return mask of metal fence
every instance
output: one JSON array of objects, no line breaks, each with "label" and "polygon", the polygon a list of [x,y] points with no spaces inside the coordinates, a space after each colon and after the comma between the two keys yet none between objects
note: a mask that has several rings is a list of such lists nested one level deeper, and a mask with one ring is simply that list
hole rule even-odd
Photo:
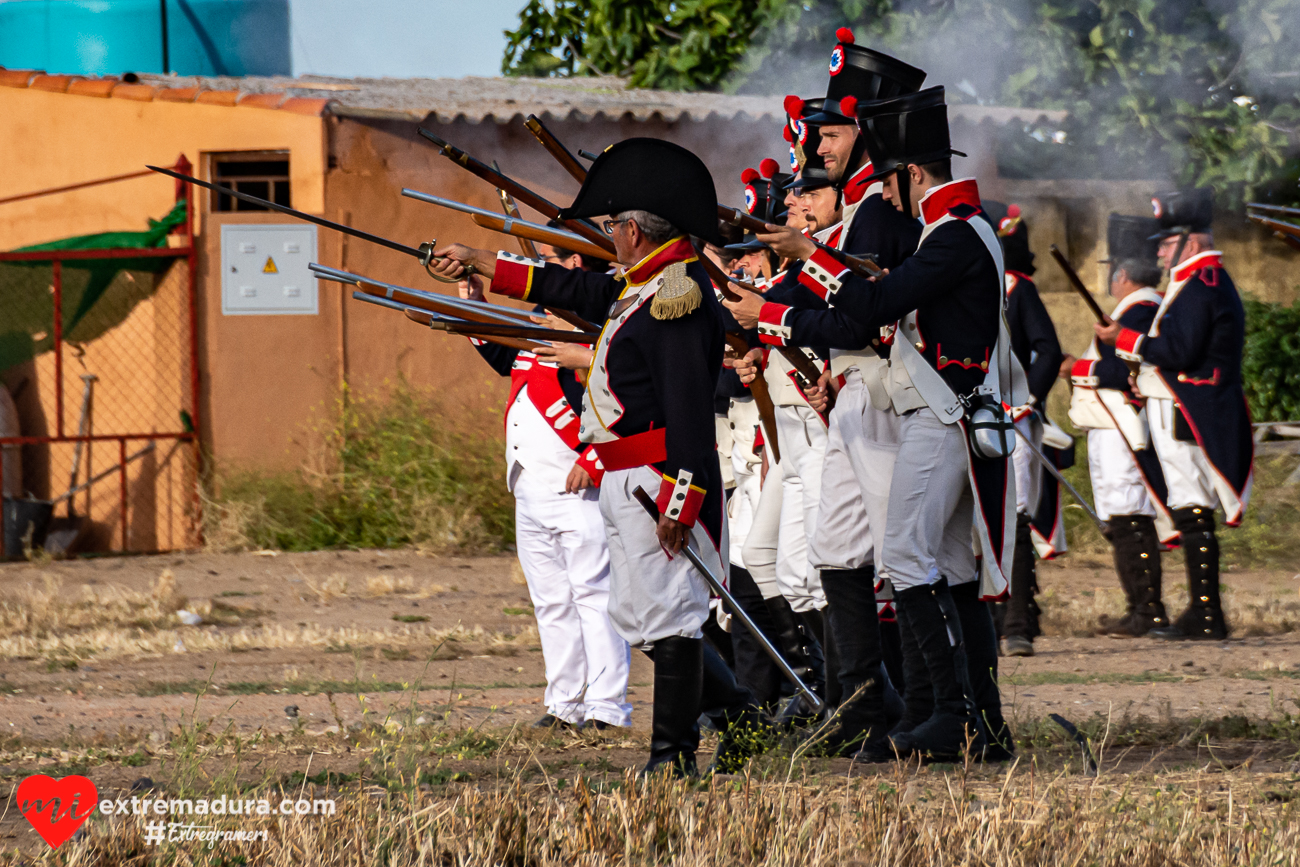
[{"label": "metal fence", "polygon": [[[0,461],[0,492],[6,492],[0,557],[15,557],[28,545],[59,553],[67,550],[141,552],[190,548],[200,541],[197,327],[193,198],[191,185],[176,182],[176,201],[186,203],[184,222],[170,231],[167,247],[70,249],[0,253],[0,373],[9,386],[21,428],[17,435],[0,436],[0,451],[12,459]],[[21,466],[21,486],[3,476]],[[134,174],[77,185],[73,188],[139,176]],[[190,174],[190,165],[182,156],[176,170]],[[22,196],[48,195],[70,189],[66,187]],[[21,460],[12,460],[14,446],[20,447]]]}]

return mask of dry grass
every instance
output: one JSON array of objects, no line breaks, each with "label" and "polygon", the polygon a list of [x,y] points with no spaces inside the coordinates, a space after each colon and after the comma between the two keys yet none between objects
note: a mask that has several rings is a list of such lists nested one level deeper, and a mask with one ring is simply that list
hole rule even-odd
[{"label": "dry grass", "polygon": [[212,852],[192,843],[146,847],[140,820],[95,821],[87,837],[58,851],[57,862],[68,865],[178,864],[345,865],[623,865],[836,865],[1093,865],[1295,865],[1300,863],[1300,823],[1289,774],[1219,775],[1204,772],[1091,778],[1021,767],[991,772],[917,770],[899,766],[878,774],[765,781],[749,775],[696,784],[622,777],[611,782],[536,778],[504,769],[486,784],[439,786],[436,792],[350,786],[339,792],[335,817],[215,821],[224,828],[270,828],[268,843],[222,843]]},{"label": "dry grass", "polygon": [[[104,585],[83,585],[78,592],[70,592],[53,576],[0,597],[0,659],[52,658],[77,660],[170,654],[183,651],[241,651],[280,648],[320,648],[380,645],[409,648],[420,646],[435,647],[439,658],[467,653],[509,656],[538,643],[536,628],[530,625],[510,634],[460,626],[437,630],[412,624],[383,629],[325,628],[318,626],[250,625],[262,612],[211,599],[187,600],[179,591],[171,570],[164,570],[149,592]],[[366,591],[369,596],[403,595],[407,598],[424,598],[443,589],[438,585],[416,586],[409,577],[368,579]],[[347,581],[335,575],[310,588],[324,601],[349,596]],[[207,628],[181,626],[176,612],[183,607],[203,617]],[[215,624],[237,628],[217,631]]]}]

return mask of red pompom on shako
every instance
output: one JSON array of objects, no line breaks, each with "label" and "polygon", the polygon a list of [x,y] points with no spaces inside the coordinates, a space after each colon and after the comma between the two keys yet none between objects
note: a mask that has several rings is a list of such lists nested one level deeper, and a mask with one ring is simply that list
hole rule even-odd
[{"label": "red pompom on shako", "polygon": [[783,102],[783,106],[787,114],[793,118],[798,119],[803,116],[804,102],[801,98],[796,95],[791,94],[786,96]]},{"label": "red pompom on shako", "polygon": [[856,96],[850,95],[843,98],[839,104],[841,113],[846,117],[852,118],[856,117],[858,100]]},{"label": "red pompom on shako", "polygon": [[778,173],[779,169],[779,165],[777,161],[771,158],[765,158],[760,163],[759,172],[763,178],[770,179]]},{"label": "red pompom on shako", "polygon": [[759,172],[753,168],[750,167],[743,170],[741,176],[742,183],[747,184],[751,184],[760,177]]},{"label": "red pompom on shako", "polygon": [[855,44],[855,37],[853,31],[849,28],[845,27],[837,28],[836,37],[839,42],[843,44]]},{"label": "red pompom on shako", "polygon": [[783,128],[783,137],[785,141],[789,143],[793,143],[794,138],[793,133],[789,125],[785,125]]},{"label": "red pompom on shako", "polygon": [[1021,208],[1016,204],[1012,204],[1008,206],[1007,212],[1007,216],[1013,219],[1017,218],[1021,216]]}]

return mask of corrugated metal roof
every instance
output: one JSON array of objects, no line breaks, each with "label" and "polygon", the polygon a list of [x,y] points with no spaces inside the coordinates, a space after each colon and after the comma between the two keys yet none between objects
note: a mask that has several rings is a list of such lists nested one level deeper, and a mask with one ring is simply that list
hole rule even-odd
[{"label": "corrugated metal roof", "polygon": [[[33,70],[0,70],[0,85],[37,88],[91,97],[239,105],[350,117],[421,121],[432,115],[444,122],[462,119],[475,123],[489,119],[504,124],[519,116],[535,114],[546,119],[634,118],[641,121],[656,117],[666,120],[721,118],[782,119],[782,96],[739,96],[714,93],[687,93],[627,88],[626,82],[617,78],[488,78],[432,79],[300,77],[212,77],[140,75],[137,83],[122,83],[119,79],[48,76]],[[977,123],[1033,122],[1042,119],[1057,121],[1065,117],[1064,111],[962,105],[950,108],[951,117]]]}]

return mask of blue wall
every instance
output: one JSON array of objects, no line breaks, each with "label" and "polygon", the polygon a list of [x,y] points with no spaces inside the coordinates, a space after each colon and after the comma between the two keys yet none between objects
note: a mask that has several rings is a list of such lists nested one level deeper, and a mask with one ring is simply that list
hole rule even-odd
[{"label": "blue wall", "polygon": [[[163,73],[160,0],[11,0],[0,4],[0,67],[42,69],[50,73],[94,75],[119,75],[125,72]],[[288,75],[291,71],[289,0],[166,0],[170,70],[183,75]]]}]

